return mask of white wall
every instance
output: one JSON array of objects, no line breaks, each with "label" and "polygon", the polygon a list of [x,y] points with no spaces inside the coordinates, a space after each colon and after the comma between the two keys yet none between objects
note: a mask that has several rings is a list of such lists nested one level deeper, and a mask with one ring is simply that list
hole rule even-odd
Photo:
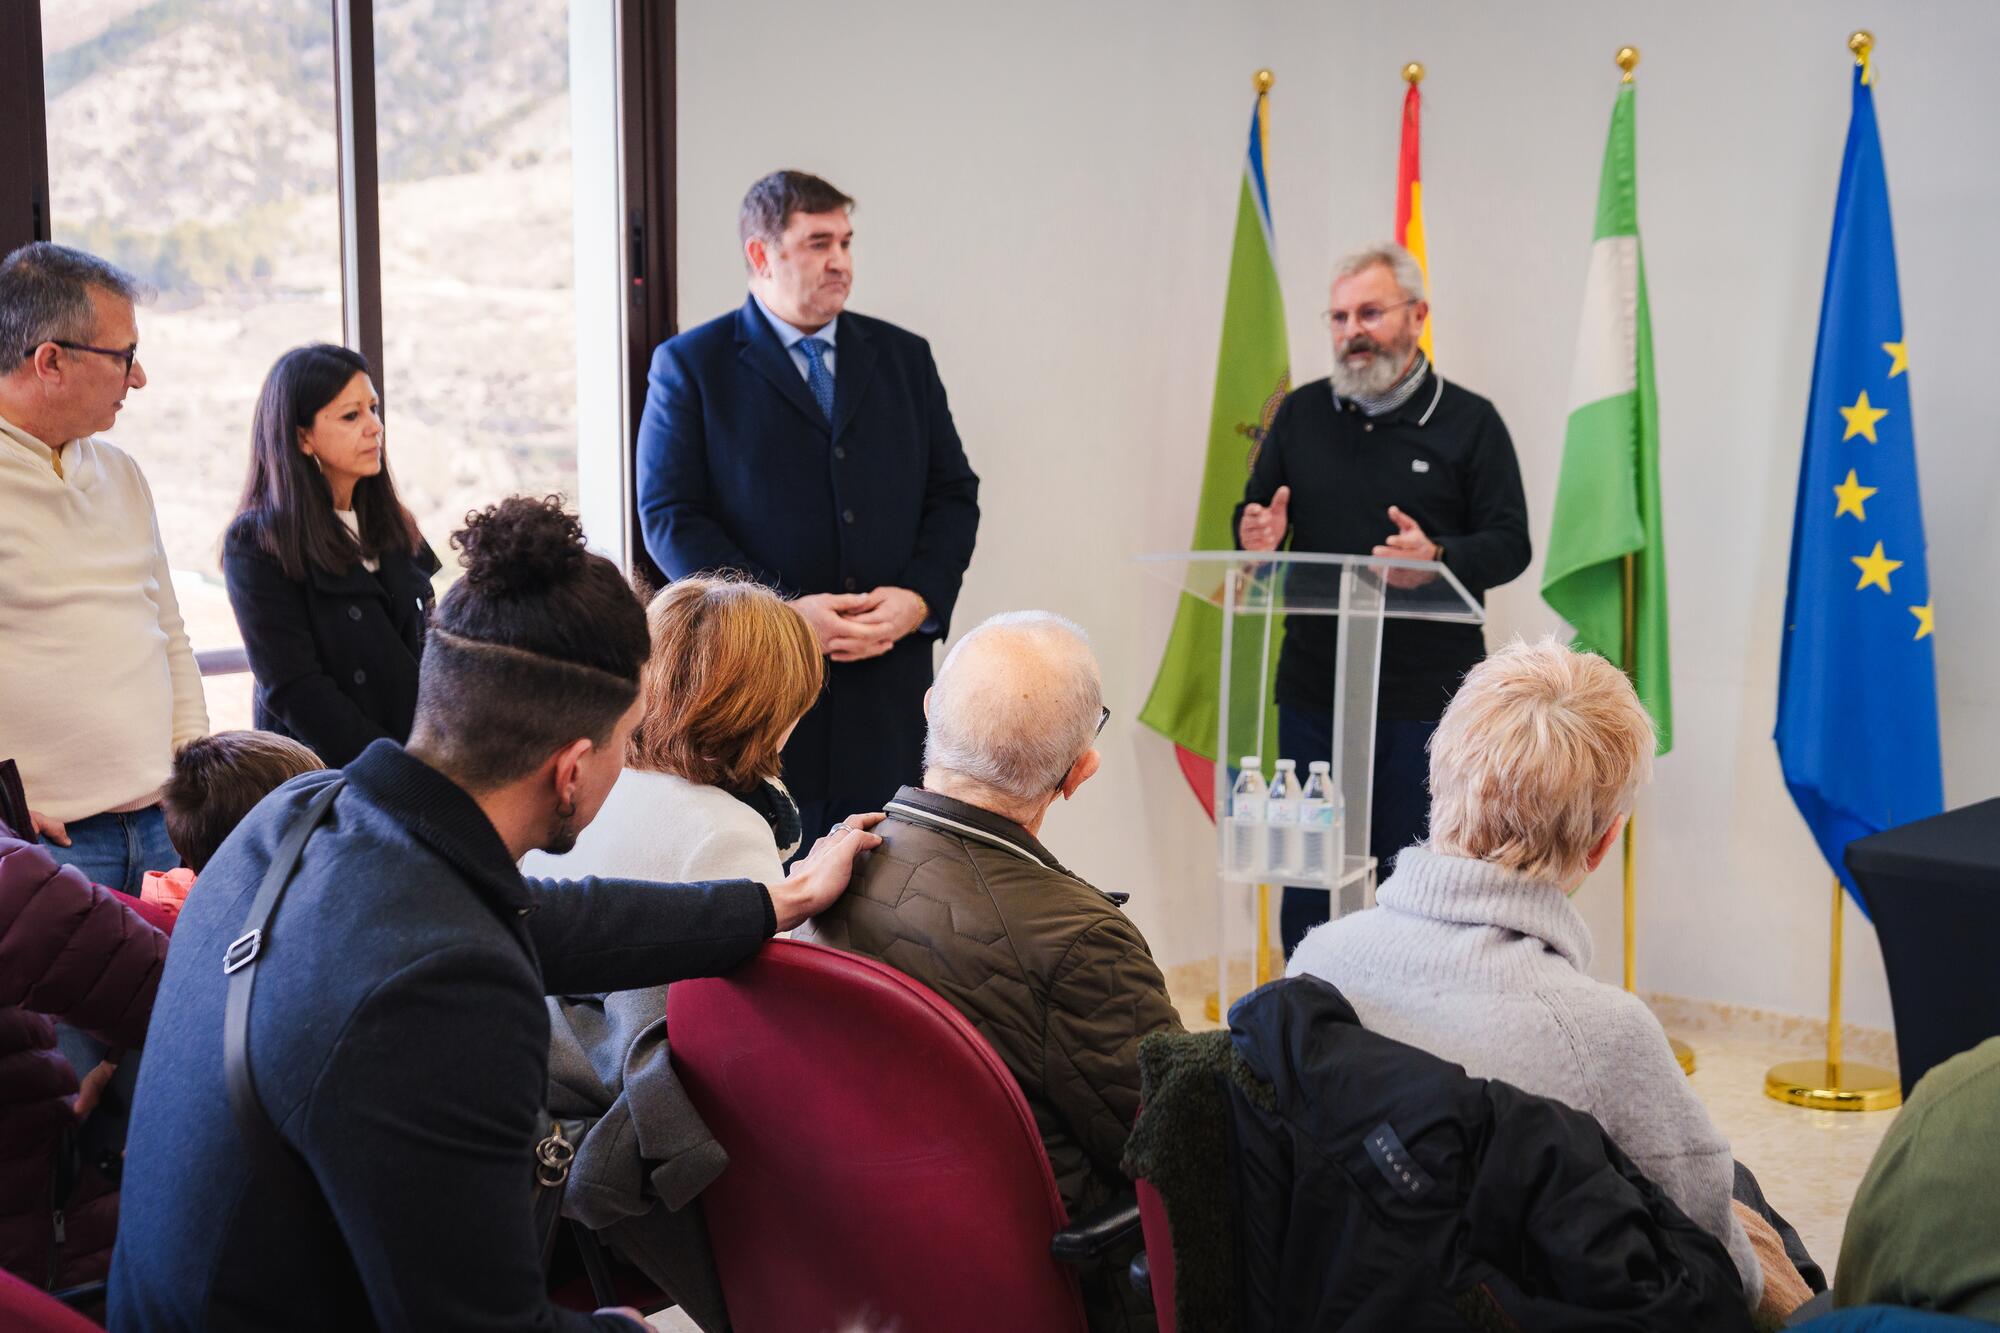
[{"label": "white wall", "polygon": [[[960,629],[996,610],[1039,605],[1076,617],[1094,633],[1113,711],[1103,776],[1049,823],[1046,840],[1083,876],[1136,893],[1132,910],[1166,963],[1212,951],[1211,840],[1162,740],[1136,725],[1174,604],[1128,557],[1186,543],[1199,476],[1253,69],[1276,69],[1270,178],[1297,382],[1325,373],[1323,275],[1338,252],[1389,233],[1404,60],[1425,60],[1425,185],[1440,366],[1499,405],[1518,446],[1538,545],[1546,532],[1618,44],[1640,45],[1640,209],[1654,304],[1673,606],[1677,743],[1640,805],[1642,987],[1813,1014],[1824,1009],[1828,875],[1783,789],[1771,740],[1785,564],[1820,286],[1847,115],[1846,32],[1864,22],[1878,34],[1878,95],[1894,204],[1936,604],[1948,802],[1959,805],[2000,791],[2000,625],[1986,612],[2000,566],[2000,530],[1988,519],[2000,458],[1984,411],[1999,274],[1982,258],[2000,195],[1989,165],[2000,142],[2000,85],[1985,77],[2000,14],[1979,1],[1639,5],[1265,2],[946,5],[897,0],[814,8],[765,0],[680,4],[680,311],[689,325],[741,301],[734,208],[751,178],[782,164],[821,172],[858,198],[856,307],[929,336],[984,492],[980,543],[957,615]],[[1889,1006],[1873,935],[1849,913],[1848,1015],[1886,1026]],[[1492,598],[1489,638],[1548,630],[1539,563]],[[1618,882],[1603,871],[1578,898],[1599,939],[1598,974],[1617,974]]]}]

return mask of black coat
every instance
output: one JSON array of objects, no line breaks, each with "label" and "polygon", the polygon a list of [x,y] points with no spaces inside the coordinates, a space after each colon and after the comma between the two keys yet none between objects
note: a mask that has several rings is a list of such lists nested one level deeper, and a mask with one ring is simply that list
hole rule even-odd
[{"label": "black coat", "polygon": [[407,740],[413,720],[424,632],[435,596],[430,579],[441,563],[426,542],[417,552],[385,552],[374,574],[357,562],[344,573],[311,566],[303,581],[287,578],[278,561],[257,543],[253,519],[243,515],[232,524],[225,537],[222,564],[229,597],[255,680],[255,726],[297,739],[314,750],[331,767],[344,766],[376,739]]},{"label": "black coat", "polygon": [[672,338],[655,350],[638,442],[638,497],[647,551],[670,579],[729,568],[750,575],[789,596],[901,586],[920,594],[930,607],[931,622],[876,659],[828,665],[826,696],[800,723],[783,753],[783,777],[802,804],[840,796],[885,803],[901,785],[920,782],[924,694],[932,679],[932,643],[943,638],[977,537],[977,478],[966,460],[928,344],[905,329],[849,311],[836,325],[834,421],[823,416],[789,354],[752,298],[739,309]]},{"label": "black coat", "polygon": [[1231,1038],[1253,1075],[1272,1085],[1272,1104],[1260,1107],[1240,1086],[1230,1086],[1246,1330],[1326,1330],[1463,1333],[1467,1329],[1748,1331],[1750,1318],[1736,1268],[1722,1243],[1695,1225],[1619,1151],[1592,1117],[1550,1099],[1536,1097],[1360,1027],[1355,1011],[1334,987],[1314,977],[1275,982],[1245,997],[1231,1010]]},{"label": "black coat", "polygon": [[[1365,417],[1352,402],[1336,399],[1328,379],[1302,385],[1284,400],[1255,456],[1243,503],[1267,504],[1280,486],[1290,486],[1291,551],[1367,554],[1396,530],[1387,509],[1395,504],[1444,549],[1443,563],[1475,599],[1520,575],[1532,559],[1527,510],[1519,468],[1508,431],[1490,401],[1436,375],[1429,371],[1409,401],[1378,418]],[[1382,624],[1379,711],[1385,720],[1438,720],[1463,675],[1485,655],[1481,626],[1397,618]],[[1340,620],[1330,616],[1289,616],[1275,685],[1279,702],[1323,715],[1330,709]],[[1338,591],[1330,573],[1300,568],[1290,578],[1293,594]],[[1239,530],[1243,505],[1238,506],[1231,527]]]},{"label": "black coat", "polygon": [[136,1092],[110,1301],[111,1327],[123,1330],[630,1330],[626,1321],[558,1311],[548,1304],[531,1212],[532,1148],[550,1127],[544,1117],[550,1037],[544,993],[587,994],[645,987],[726,970],[752,955],[776,927],[768,892],[749,881],[668,887],[626,880],[524,881],[490,822],[468,794],[391,742],[377,742],[346,770],[347,785],[309,843],[264,943],[250,1016],[249,1051],[259,1097],[312,1180],[310,1199],[297,1204],[248,1163],[228,1103],[222,1055],[226,980],[221,965],[283,831],[334,773],[305,774],[260,803],[209,863],[177,922]]}]

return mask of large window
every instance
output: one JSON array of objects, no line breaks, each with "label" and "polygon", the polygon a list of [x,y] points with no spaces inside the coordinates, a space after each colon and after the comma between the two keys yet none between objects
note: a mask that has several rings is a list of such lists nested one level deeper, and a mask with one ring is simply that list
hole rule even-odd
[{"label": "large window", "polygon": [[[303,341],[341,341],[339,218],[330,24],[325,0],[182,0],[147,5],[42,0],[52,239],[100,253],[132,271],[158,292],[138,317],[147,388],[132,393],[111,438],[139,462],[151,484],[181,606],[195,647],[212,651],[241,643],[218,573],[219,542],[245,481],[252,410],[263,377],[278,353]],[[250,725],[250,678],[236,674],[207,681],[211,721],[217,728]]]},{"label": "large window", "polygon": [[137,273],[158,291],[138,316],[148,387],[132,395],[112,437],[146,469],[216,727],[249,725],[251,684],[218,570],[220,539],[245,479],[253,402],[269,366],[285,349],[314,340],[343,342],[375,358],[398,486],[453,576],[447,538],[467,510],[511,493],[560,493],[582,510],[594,544],[616,555],[633,553],[630,437],[652,347],[672,330],[673,0],[0,0],[0,252],[41,236],[98,251]]},{"label": "large window", "polygon": [[577,502],[577,394],[567,0],[498,0],[470,5],[424,0],[376,0],[374,20],[383,328],[388,433],[399,486],[452,577],[458,570],[444,543],[467,510],[511,493],[558,494]]}]

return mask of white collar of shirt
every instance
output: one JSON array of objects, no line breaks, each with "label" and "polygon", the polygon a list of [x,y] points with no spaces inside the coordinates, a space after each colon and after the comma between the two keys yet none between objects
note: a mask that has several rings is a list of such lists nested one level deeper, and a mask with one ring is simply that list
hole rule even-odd
[{"label": "white collar of shirt", "polygon": [[827,345],[821,353],[821,360],[831,375],[837,373],[835,362],[837,340],[838,316],[816,332],[808,334],[775,315],[753,290],[751,295],[759,310],[777,335],[802,376],[807,376],[809,371],[806,353],[797,345],[808,337],[817,338]]},{"label": "white collar of shirt", "polygon": [[57,450],[5,418],[0,416],[0,434],[17,443],[34,454],[40,463],[54,471],[52,461],[56,456]]},{"label": "white collar of shirt", "polygon": [[[351,508],[347,510],[335,510],[336,517],[348,530],[358,544],[360,540],[359,513]],[[370,573],[379,572],[380,560],[364,557],[360,560],[364,568]]]}]

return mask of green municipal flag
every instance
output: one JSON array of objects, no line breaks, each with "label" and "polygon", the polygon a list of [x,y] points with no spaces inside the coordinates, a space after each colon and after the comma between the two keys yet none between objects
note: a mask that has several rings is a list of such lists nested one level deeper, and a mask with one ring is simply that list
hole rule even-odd
[{"label": "green municipal flag", "polygon": [[[1253,114],[1247,159],[1242,177],[1203,479],[1192,544],[1195,550],[1230,550],[1236,545],[1231,520],[1248,476],[1250,464],[1289,386],[1289,361],[1282,302],[1275,266],[1265,166],[1267,98],[1260,92]],[[1188,594],[1181,598],[1167,647],[1140,721],[1175,742],[1192,785],[1205,802],[1213,792],[1190,768],[1191,756],[1215,760],[1222,618],[1219,603]]]},{"label": "green municipal flag", "polygon": [[[1576,645],[1602,655],[1627,670],[1656,725],[1660,754],[1671,748],[1672,723],[1666,570],[1658,472],[1659,430],[1648,297],[1637,220],[1633,88],[1627,84],[1617,94],[1603,166],[1594,241],[1572,378],[1564,451],[1545,563],[1542,597],[1576,629]],[[1624,557],[1633,556],[1633,661],[1625,660]]]}]

